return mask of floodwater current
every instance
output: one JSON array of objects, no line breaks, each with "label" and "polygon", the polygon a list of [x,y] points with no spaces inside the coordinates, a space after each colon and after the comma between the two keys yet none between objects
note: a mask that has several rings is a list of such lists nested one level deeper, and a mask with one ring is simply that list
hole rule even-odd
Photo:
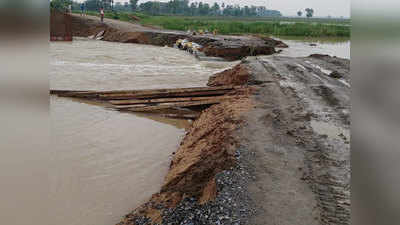
[{"label": "floodwater current", "polygon": [[[16,207],[15,214],[6,214],[3,223],[33,224],[28,215],[37,211],[45,212],[37,220],[43,225],[110,225],[119,222],[122,216],[138,206],[159,190],[169,165],[169,156],[176,150],[189,122],[144,115],[117,112],[92,103],[51,96],[50,101],[52,153],[50,162],[43,162],[43,166],[48,164],[48,181],[36,181],[42,185],[41,192],[48,192],[48,198],[35,201],[27,199],[23,205],[15,205],[15,198],[6,196],[2,203]],[[205,86],[210,75],[233,66],[239,62],[211,62],[199,61],[189,54],[173,48],[104,42],[85,39],[76,39],[71,43],[50,43],[50,89],[85,90],[115,90]],[[316,47],[310,47],[308,41],[288,40],[290,48],[283,51],[281,55],[302,56],[313,53],[329,54],[344,57],[350,56],[349,42],[342,42],[345,46],[319,42]]]},{"label": "floodwater current", "polygon": [[[114,111],[98,105],[52,96],[50,100],[52,146],[54,147],[53,162],[54,167],[49,170],[50,188],[50,202],[41,202],[48,205],[50,216],[41,224],[80,225],[110,225],[119,222],[122,216],[138,206],[159,190],[169,165],[169,157],[178,147],[189,121],[168,119]],[[77,39],[70,43],[50,43],[50,89],[77,90],[116,90],[205,86],[210,75],[232,66],[238,62],[200,62],[188,53],[172,48],[107,42],[84,39]]]},{"label": "floodwater current", "polygon": [[289,46],[289,48],[284,48],[279,55],[285,56],[296,57],[303,57],[308,56],[312,54],[326,54],[343,58],[350,59],[350,51],[351,43],[349,38],[320,38],[322,37],[316,38],[294,37],[284,37],[275,38],[281,40]]}]

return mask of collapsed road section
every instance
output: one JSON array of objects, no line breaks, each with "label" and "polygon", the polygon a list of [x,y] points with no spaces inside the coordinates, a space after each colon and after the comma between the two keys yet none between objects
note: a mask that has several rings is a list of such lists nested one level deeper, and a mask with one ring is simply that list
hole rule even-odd
[{"label": "collapsed road section", "polygon": [[220,57],[229,60],[236,60],[241,59],[247,56],[264,55],[270,55],[276,53],[275,47],[287,46],[280,41],[265,37],[247,36],[232,36],[205,34],[201,35],[188,34],[188,32],[165,30],[147,27],[142,26],[138,24],[106,19],[105,23],[101,23],[99,18],[91,16],[82,17],[78,15],[72,14],[72,28],[73,36],[84,37],[88,37],[92,36],[105,41],[128,43],[135,43],[162,46],[174,46],[179,39],[185,39],[191,42],[196,43],[202,46],[201,52],[210,57]]},{"label": "collapsed road section", "polygon": [[249,93],[236,100],[228,100],[204,110],[188,131],[173,159],[161,191],[153,196],[150,200],[126,216],[119,225],[146,224],[239,224],[265,225],[282,224],[286,225],[299,224],[350,224],[350,152],[349,119],[350,105],[349,60],[321,55],[314,55],[309,57],[295,58],[271,56],[247,59],[236,67],[211,77],[210,83],[216,86],[230,84],[234,81],[243,85],[256,84],[249,87]]},{"label": "collapsed road section", "polygon": [[[349,68],[350,60],[321,55],[297,58],[274,56],[244,57],[249,55],[272,54],[276,44],[255,37],[241,37],[189,35],[182,32],[160,30],[117,21],[107,21],[103,25],[94,17],[73,16],[74,36],[86,36],[96,35],[99,40],[172,46],[179,39],[185,39],[204,46],[203,52],[211,56],[216,56],[231,60],[243,58],[242,62],[233,68],[210,77],[208,90],[184,90],[181,96],[182,90],[148,90],[144,92],[126,91],[97,92],[87,91],[51,91],[59,96],[83,98],[104,102],[109,107],[120,110],[176,110],[185,111],[186,118],[196,118],[173,157],[161,190],[144,203],[123,218],[119,225],[160,224],[216,224],[287,225],[298,224],[317,225],[350,224],[350,95],[351,89]],[[201,95],[193,94],[200,91]],[[167,114],[181,114],[176,112]]]},{"label": "collapsed road section", "polygon": [[[162,188],[145,203],[124,217],[118,225],[171,224],[186,224],[207,225],[212,224],[291,225],[295,224],[320,225],[333,224],[350,225],[350,86],[349,60],[323,55],[312,55],[308,57],[295,58],[274,56],[248,57],[235,67],[211,77],[209,82],[210,92],[227,91],[210,97],[217,98],[219,102],[202,109],[189,129],[178,150],[174,154]],[[84,95],[88,98],[98,99],[112,93],[79,93],[54,91],[54,94],[70,97]],[[170,88],[167,92],[158,90],[152,94],[160,94],[145,100],[178,98],[165,93],[179,93],[183,90],[174,91]],[[118,93],[117,105],[130,105],[138,99],[129,99]],[[129,97],[139,93],[129,92]],[[185,89],[186,94],[195,91]],[[239,92],[235,87],[240,84]]]}]

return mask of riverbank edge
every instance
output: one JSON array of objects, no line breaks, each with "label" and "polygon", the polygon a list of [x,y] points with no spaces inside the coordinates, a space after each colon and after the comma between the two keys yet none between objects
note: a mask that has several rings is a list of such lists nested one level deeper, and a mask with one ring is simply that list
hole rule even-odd
[{"label": "riverbank edge", "polygon": [[247,56],[264,55],[269,55],[277,53],[275,47],[288,47],[281,41],[266,37],[259,37],[254,35],[250,36],[233,36],[213,35],[209,34],[205,35],[192,35],[185,32],[179,31],[162,30],[146,27],[136,24],[108,19],[102,24],[97,17],[89,16],[83,16],[72,14],[72,32],[74,37],[87,37],[99,34],[100,32],[104,32],[101,40],[115,42],[145,44],[159,46],[167,46],[171,47],[180,39],[186,39],[190,41],[204,46],[199,50],[207,56],[212,57],[218,57],[230,61],[240,60]]},{"label": "riverbank edge", "polygon": [[[188,222],[193,217],[203,217],[199,224],[217,224],[224,220],[229,220],[243,224],[255,211],[251,203],[251,199],[246,190],[246,185],[252,177],[249,166],[240,162],[251,157],[250,153],[240,148],[241,139],[238,133],[246,124],[245,115],[255,107],[256,103],[251,96],[256,87],[248,85],[251,74],[243,65],[239,64],[234,68],[240,67],[242,72],[234,82],[224,82],[224,85],[244,85],[237,99],[224,101],[203,111],[200,116],[189,128],[177,151],[173,155],[169,170],[160,191],[152,196],[148,201],[125,216],[118,225],[175,224],[179,221]],[[232,68],[214,75],[210,79],[209,86],[220,86],[219,84],[213,85],[212,81],[217,78],[232,75],[236,76],[239,74],[232,74]],[[242,74],[247,72],[247,76]]]}]

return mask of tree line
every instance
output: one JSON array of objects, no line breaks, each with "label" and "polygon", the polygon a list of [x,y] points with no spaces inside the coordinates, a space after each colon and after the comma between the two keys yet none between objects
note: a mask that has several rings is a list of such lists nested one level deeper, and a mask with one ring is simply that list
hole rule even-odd
[{"label": "tree line", "polygon": [[221,5],[217,3],[211,4],[200,2],[189,2],[189,0],[172,0],[168,2],[164,2],[150,1],[140,4],[139,9],[147,13],[152,15],[169,14],[175,15],[196,16],[223,16],[246,17],[267,17],[282,16],[281,12],[274,10],[270,10],[263,6],[245,6],[233,5],[222,3]]},{"label": "tree line", "polygon": [[[138,6],[138,0],[131,0],[128,2],[123,3],[119,2],[115,2],[112,0],[87,0],[83,3],[85,4],[85,9],[89,11],[97,11],[102,7],[107,10],[143,12],[152,15],[173,15],[196,16],[221,16],[244,17],[277,17],[282,16],[281,11],[267,9],[265,6],[244,6],[221,3],[208,4],[200,1],[198,2],[189,2],[189,0],[170,0],[169,2],[149,1],[142,3]],[[69,0],[52,0],[51,3],[54,6],[61,6],[72,5],[72,10],[80,10],[81,6],[81,3]]]},{"label": "tree line", "polygon": [[[306,17],[309,18],[313,17],[314,11],[315,10],[311,8],[307,8],[305,9],[306,15]],[[303,13],[300,9],[297,13],[297,14],[300,18],[303,14]]]}]

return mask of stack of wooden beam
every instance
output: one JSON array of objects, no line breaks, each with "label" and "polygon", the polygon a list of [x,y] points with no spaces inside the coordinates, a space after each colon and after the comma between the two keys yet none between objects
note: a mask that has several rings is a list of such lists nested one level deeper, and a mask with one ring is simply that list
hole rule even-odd
[{"label": "stack of wooden beam", "polygon": [[187,88],[165,89],[139,90],[104,91],[80,91],[58,90],[51,90],[50,93],[62,97],[66,97],[86,99],[104,103],[109,107],[122,111],[159,113],[167,117],[186,118],[197,118],[199,115],[199,111],[195,109],[200,109],[230,99],[239,97],[233,93],[241,87],[227,86],[222,86],[220,87],[205,87]]}]

